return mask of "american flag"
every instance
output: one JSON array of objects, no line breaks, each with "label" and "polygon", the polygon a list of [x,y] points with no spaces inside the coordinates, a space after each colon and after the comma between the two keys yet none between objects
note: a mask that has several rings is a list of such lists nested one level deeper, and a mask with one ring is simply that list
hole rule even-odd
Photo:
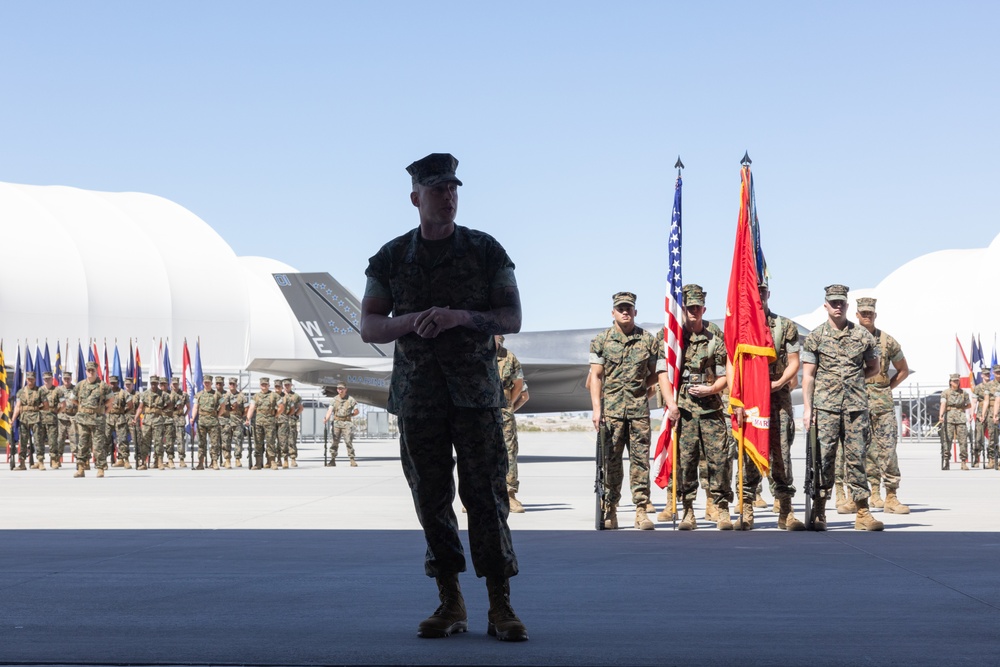
[{"label": "american flag", "polygon": [[[682,180],[679,174],[676,182],[671,224],[668,242],[668,269],[665,300],[664,343],[664,351],[668,380],[676,396],[682,356],[683,299],[682,294],[681,252],[682,230],[681,222]],[[651,468],[656,472],[655,483],[662,488],[666,487],[672,474],[671,441],[674,425],[665,412],[654,452],[654,460]]]}]

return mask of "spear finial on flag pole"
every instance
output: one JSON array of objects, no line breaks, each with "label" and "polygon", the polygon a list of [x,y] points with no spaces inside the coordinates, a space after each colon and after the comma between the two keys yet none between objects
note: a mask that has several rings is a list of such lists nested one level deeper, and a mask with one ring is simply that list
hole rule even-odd
[{"label": "spear finial on flag pole", "polygon": [[685,167],[681,160],[680,156],[678,154],[678,158],[674,166],[674,167],[678,169],[678,176],[679,178],[681,174],[681,170]]},{"label": "spear finial on flag pole", "polygon": [[748,151],[745,151],[745,154],[741,160],[740,164],[746,166],[752,164],[752,160],[749,158]]}]

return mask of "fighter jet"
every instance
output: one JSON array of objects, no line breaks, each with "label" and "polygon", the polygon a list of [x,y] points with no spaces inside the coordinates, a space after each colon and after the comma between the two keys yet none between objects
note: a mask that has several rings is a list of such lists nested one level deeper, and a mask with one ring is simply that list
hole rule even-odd
[{"label": "fighter jet", "polygon": [[[248,365],[251,371],[292,378],[298,382],[322,386],[332,395],[337,384],[343,382],[357,400],[376,406],[386,406],[393,359],[393,344],[371,344],[363,342],[360,335],[361,304],[359,299],[328,273],[282,273],[272,275],[313,348],[314,357],[291,359],[255,359]],[[589,371],[588,354],[590,341],[602,328],[588,329],[522,333],[505,336],[505,346],[516,354],[522,365],[530,396],[526,411],[533,413],[587,411],[592,407],[586,380]]]}]

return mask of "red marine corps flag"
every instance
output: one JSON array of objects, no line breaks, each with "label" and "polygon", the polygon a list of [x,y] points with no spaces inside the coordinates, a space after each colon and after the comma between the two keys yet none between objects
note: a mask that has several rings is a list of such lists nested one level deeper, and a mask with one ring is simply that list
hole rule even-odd
[{"label": "red marine corps flag", "polygon": [[[759,287],[766,279],[766,269],[759,242],[759,233],[749,156],[745,155],[742,162],[741,177],[741,201],[728,294],[724,333],[731,368],[730,387],[730,405],[734,408],[733,421],[733,434],[739,446],[740,503],[742,500],[743,473],[742,468],[743,454],[745,450],[764,477],[769,471],[769,440],[770,382],[768,365],[776,356],[772,337],[760,298]],[[742,408],[746,420],[740,424],[735,408]]]}]

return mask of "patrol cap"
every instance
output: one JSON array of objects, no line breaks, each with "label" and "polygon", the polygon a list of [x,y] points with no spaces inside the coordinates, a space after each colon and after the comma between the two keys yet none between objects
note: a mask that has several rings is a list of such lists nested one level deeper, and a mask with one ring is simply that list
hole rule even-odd
[{"label": "patrol cap", "polygon": [[158,383],[161,384],[168,384],[169,382],[167,377],[165,376],[158,376]]},{"label": "patrol cap", "polygon": [[286,378],[283,380],[283,384],[292,385],[293,383],[292,379],[290,378]]},{"label": "patrol cap", "polygon": [[960,374],[956,373],[952,373],[949,377],[949,381],[951,382],[955,382],[960,381],[961,377]]},{"label": "patrol cap", "polygon": [[684,306],[704,306],[707,294],[701,286],[696,284],[689,284],[682,287]]},{"label": "patrol cap", "polygon": [[993,374],[996,375],[1000,372],[1000,364],[994,364],[991,369]]},{"label": "patrol cap", "polygon": [[459,161],[449,153],[433,153],[412,163],[405,170],[411,175],[412,183],[427,186],[431,186],[446,182],[453,182],[461,186],[462,182],[455,175]]},{"label": "patrol cap", "polygon": [[341,382],[342,383],[338,383],[336,388],[339,389],[347,389],[346,385],[345,384]]},{"label": "patrol cap", "polygon": [[97,370],[97,365],[96,363],[92,361],[88,361],[85,366],[86,370]]},{"label": "patrol cap", "polygon": [[613,295],[613,307],[616,307],[621,304],[627,304],[635,307],[636,303],[636,294],[629,292],[619,292]]},{"label": "patrol cap", "polygon": [[225,377],[223,376],[215,376],[214,381],[217,383],[224,383],[225,381]]},{"label": "patrol cap", "polygon": [[268,377],[261,377],[259,381],[260,384],[263,385],[267,384],[268,386],[270,383],[270,378]]},{"label": "patrol cap", "polygon": [[203,379],[203,384],[211,384],[213,381],[213,377],[211,376],[205,376]]},{"label": "patrol cap", "polygon": [[869,297],[862,297],[857,299],[857,308],[858,312],[864,312],[868,311],[872,312],[876,312],[876,299]]},{"label": "patrol cap", "polygon": [[171,380],[171,384],[179,384],[181,379],[179,375],[175,375]]},{"label": "patrol cap", "polygon": [[70,371],[64,371],[63,374],[63,378],[66,379],[71,379],[73,375],[74,374]]},{"label": "patrol cap", "polygon": [[27,371],[25,375],[26,379],[35,379],[35,373],[32,371]]},{"label": "patrol cap", "polygon": [[135,383],[134,382],[132,378],[128,376],[126,376],[124,381],[126,385],[130,385]]},{"label": "patrol cap", "polygon": [[46,371],[42,373],[43,380],[44,379],[52,379],[53,375],[52,372]]},{"label": "patrol cap", "polygon": [[825,301],[847,301],[847,296],[849,291],[849,287],[839,284],[835,284],[825,287]]},{"label": "patrol cap", "polygon": [[156,384],[157,382],[157,376],[153,375],[151,375],[149,379],[150,384]]},{"label": "patrol cap", "polygon": [[234,384],[238,384],[238,379],[234,377],[230,377],[228,381],[229,383]]},{"label": "patrol cap", "polygon": [[114,375],[110,375],[108,379],[110,383],[117,384],[119,383],[119,379],[118,376]]}]

